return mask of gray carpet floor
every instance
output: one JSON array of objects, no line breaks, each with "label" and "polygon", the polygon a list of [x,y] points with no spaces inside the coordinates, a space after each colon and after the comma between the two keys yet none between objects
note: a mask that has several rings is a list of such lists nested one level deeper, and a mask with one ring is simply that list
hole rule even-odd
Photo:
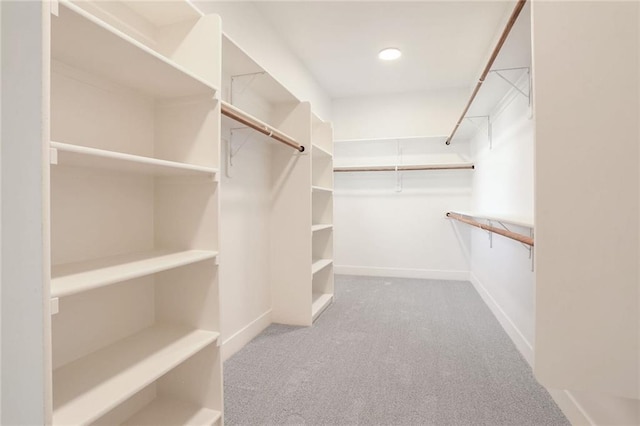
[{"label": "gray carpet floor", "polygon": [[569,423],[544,389],[536,382],[528,365],[470,283],[411,279],[336,276],[336,296],[334,304],[309,328],[272,325],[224,364],[225,420],[226,425],[564,425]]}]

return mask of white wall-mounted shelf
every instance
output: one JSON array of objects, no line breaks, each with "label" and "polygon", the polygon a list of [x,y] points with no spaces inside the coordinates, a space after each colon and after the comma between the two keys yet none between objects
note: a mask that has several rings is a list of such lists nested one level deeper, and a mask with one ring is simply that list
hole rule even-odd
[{"label": "white wall-mounted shelf", "polygon": [[333,228],[333,224],[318,224],[312,226],[312,232],[315,232]]},{"label": "white wall-mounted shelf", "polygon": [[107,347],[57,369],[53,373],[54,394],[53,399],[53,423],[62,425],[83,424],[91,423],[184,361],[218,339],[219,334],[215,332],[172,326],[155,326],[113,344]]},{"label": "white wall-mounted shelf", "polygon": [[333,294],[329,294],[313,293],[312,296],[312,316],[314,321],[330,304],[333,300]]},{"label": "white wall-mounted shelf", "polygon": [[147,2],[135,1],[128,3],[128,7],[130,8],[155,26],[164,26],[195,19],[203,16],[203,13],[189,1],[179,1],[169,2],[160,9],[152,2]]},{"label": "white wall-mounted shelf", "polygon": [[145,407],[143,410],[137,413],[121,425],[124,426],[168,426],[179,425],[202,426],[212,426],[220,419],[221,413],[217,411],[204,408],[198,406],[184,401],[172,400],[165,398],[158,398]]},{"label": "white wall-mounted shelf", "polygon": [[219,171],[215,168],[183,163],[123,153],[52,141],[50,145],[52,150],[51,155],[51,163],[63,166],[85,167],[99,169],[107,169],[122,172],[148,174],[160,176],[185,175],[196,175],[213,176]]},{"label": "white wall-mounted shelf", "polygon": [[448,136],[444,135],[417,135],[419,136],[414,136],[391,138],[377,138],[355,139],[349,139],[335,140],[334,143],[337,144],[354,143],[358,143],[381,142],[414,141],[437,142],[444,142]]},{"label": "white wall-mounted shelf", "polygon": [[312,190],[313,192],[322,193],[331,193],[334,191],[332,190],[334,189],[325,187],[317,186],[312,186]]},{"label": "white wall-mounted shelf", "polygon": [[90,73],[104,77],[123,85],[140,91],[157,98],[171,98],[207,94],[214,95],[217,90],[214,86],[134,39],[105,23],[67,0],[62,0],[60,4],[59,16],[52,19],[52,45],[51,50],[52,58]]},{"label": "white wall-mounted shelf", "polygon": [[154,251],[116,256],[107,258],[75,263],[56,265],[52,267],[51,297],[61,297],[156,273],[210,259],[214,259],[217,255],[216,251],[196,250],[188,250],[186,251]]},{"label": "white wall-mounted shelf", "polygon": [[333,263],[333,259],[319,259],[312,262],[312,274],[315,274]]},{"label": "white wall-mounted shelf", "polygon": [[334,172],[366,172],[389,171],[417,171],[440,170],[461,170],[474,169],[474,164],[469,162],[465,162],[461,163],[439,163],[425,164],[403,165],[370,165],[344,166],[334,167]]},{"label": "white wall-mounted shelf", "polygon": [[321,147],[315,144],[313,144],[312,148],[314,152],[326,157],[331,158],[334,156],[329,152]]}]

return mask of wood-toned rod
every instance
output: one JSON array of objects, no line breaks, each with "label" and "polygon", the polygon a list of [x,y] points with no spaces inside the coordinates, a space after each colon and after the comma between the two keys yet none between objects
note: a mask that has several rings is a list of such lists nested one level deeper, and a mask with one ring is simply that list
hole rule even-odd
[{"label": "wood-toned rod", "polygon": [[451,141],[455,135],[461,123],[464,119],[470,107],[478,93],[490,70],[516,21],[527,0],[518,0],[518,1],[502,33],[500,38],[493,51],[472,93],[470,98],[463,111],[453,130],[446,141],[446,145],[450,145]]},{"label": "wood-toned rod", "polygon": [[221,101],[221,113],[226,116],[263,134],[277,141],[287,145],[301,152],[304,152],[305,147],[301,145],[292,138],[279,130],[270,126],[254,117],[226,102]]},{"label": "wood-toned rod", "polygon": [[443,164],[439,165],[417,165],[393,166],[375,166],[371,167],[367,166],[339,167],[334,168],[334,172],[360,172],[383,171],[408,171],[431,170],[446,170],[469,169],[474,169],[474,165],[470,164]]},{"label": "wood-toned rod", "polygon": [[481,223],[458,214],[451,212],[447,212],[446,215],[448,217],[478,228],[501,235],[503,236],[533,247],[534,245],[534,241],[533,237],[526,236],[521,234],[487,225]]}]

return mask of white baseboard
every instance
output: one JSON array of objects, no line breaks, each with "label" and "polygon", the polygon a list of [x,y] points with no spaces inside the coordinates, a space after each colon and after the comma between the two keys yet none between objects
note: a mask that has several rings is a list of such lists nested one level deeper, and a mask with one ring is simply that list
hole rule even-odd
[{"label": "white baseboard", "polygon": [[569,391],[564,390],[546,389],[558,406],[562,411],[573,426],[596,426],[596,424],[590,417]]},{"label": "white baseboard", "polygon": [[526,338],[511,319],[504,311],[497,302],[486,289],[477,277],[471,271],[470,276],[470,281],[474,287],[496,318],[500,323],[507,334],[512,340],[519,351],[531,366],[533,367],[534,356],[533,347],[531,343]]},{"label": "white baseboard", "polygon": [[224,362],[245,346],[248,343],[265,329],[272,323],[272,313],[271,309],[264,313],[227,339],[222,344],[221,351],[222,361]]},{"label": "white baseboard", "polygon": [[469,271],[456,271],[436,270],[418,269],[396,268],[389,268],[347,265],[334,265],[334,274],[386,277],[411,278],[425,279],[469,281]]},{"label": "white baseboard", "polygon": [[[533,369],[534,353],[532,344],[526,338],[511,319],[504,311],[473,272],[470,272],[470,281],[483,300],[492,312],[507,334],[511,339],[519,351]],[[575,426],[593,426],[595,425],[584,409],[575,399],[569,391],[563,390],[547,389],[550,395],[565,415],[571,424]]]}]

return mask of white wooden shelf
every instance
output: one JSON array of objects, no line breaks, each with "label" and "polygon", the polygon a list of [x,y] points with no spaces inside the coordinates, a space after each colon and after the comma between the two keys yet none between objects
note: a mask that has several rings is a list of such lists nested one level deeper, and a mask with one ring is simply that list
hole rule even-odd
[{"label": "white wooden shelf", "polygon": [[217,340],[220,335],[215,332],[172,326],[154,326],[57,369],[53,373],[53,424],[68,425],[88,424],[94,421],[196,353]]},{"label": "white wooden shelf", "polygon": [[217,90],[214,86],[134,39],[93,16],[67,0],[60,1],[59,16],[52,18],[52,58],[85,71],[108,79],[117,83],[140,91],[157,98],[170,98],[208,94],[213,96]]},{"label": "white wooden shelf", "polygon": [[189,1],[178,1],[166,2],[160,7],[152,2],[135,1],[127,3],[127,7],[133,10],[155,26],[159,27],[196,19],[204,14]]},{"label": "white wooden shelf", "polygon": [[315,232],[327,229],[330,229],[334,226],[331,224],[319,224],[315,225],[312,225],[312,232]]},{"label": "white wooden shelf", "polygon": [[386,142],[409,141],[413,141],[424,140],[430,142],[443,142],[447,140],[447,135],[425,135],[421,136],[416,136],[401,137],[385,138],[377,138],[355,139],[349,139],[335,140],[333,144],[356,143],[364,143],[365,145],[370,142]]},{"label": "white wooden shelf", "polygon": [[181,175],[196,175],[213,176],[219,171],[215,168],[189,164],[123,153],[51,141],[50,145],[51,149],[51,163],[59,165],[81,167],[107,169],[124,172],[147,174],[162,176]]},{"label": "white wooden shelf", "polygon": [[332,193],[333,191],[333,189],[325,187],[319,186],[312,186],[312,192],[323,193]]},{"label": "white wooden shelf", "polygon": [[333,300],[333,294],[312,293],[312,317],[314,321],[330,304]]},{"label": "white wooden shelf", "polygon": [[316,153],[316,152],[323,156],[330,158],[332,158],[333,157],[331,153],[317,145],[313,144],[312,147],[314,153]]},{"label": "white wooden shelf", "polygon": [[390,171],[406,171],[441,170],[459,170],[474,169],[474,164],[467,162],[461,162],[459,163],[437,163],[425,164],[403,165],[368,165],[346,166],[338,166],[334,167],[334,172],[367,172]]},{"label": "white wooden shelf", "polygon": [[509,215],[496,215],[479,213],[475,213],[459,211],[451,211],[454,213],[478,219],[485,219],[494,221],[534,229],[534,222],[533,218],[511,216]]},{"label": "white wooden shelf", "polygon": [[333,263],[333,259],[317,259],[319,260],[314,260],[312,264],[312,274],[314,274],[325,268]]},{"label": "white wooden shelf", "polygon": [[136,278],[214,258],[218,255],[216,251],[188,250],[186,251],[157,251],[129,254],[81,262],[56,265],[52,266],[51,298],[66,296],[104,286]]},{"label": "white wooden shelf", "polygon": [[217,411],[197,406],[197,405],[183,401],[173,400],[165,398],[159,398],[153,401],[142,410],[123,423],[122,426],[173,426],[178,425],[201,426],[210,426],[215,424],[221,417],[221,413]]}]

